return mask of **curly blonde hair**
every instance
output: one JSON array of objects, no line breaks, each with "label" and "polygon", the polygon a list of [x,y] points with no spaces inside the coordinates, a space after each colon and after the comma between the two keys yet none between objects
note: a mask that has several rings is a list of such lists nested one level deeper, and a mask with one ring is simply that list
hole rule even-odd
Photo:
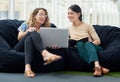
[{"label": "curly blonde hair", "polygon": [[25,22],[31,27],[35,27],[36,25],[35,26],[36,21],[35,17],[39,11],[40,10],[44,10],[46,15],[47,15],[45,22],[40,26],[46,27],[50,27],[50,24],[47,10],[43,8],[37,8],[31,13],[30,18]]}]

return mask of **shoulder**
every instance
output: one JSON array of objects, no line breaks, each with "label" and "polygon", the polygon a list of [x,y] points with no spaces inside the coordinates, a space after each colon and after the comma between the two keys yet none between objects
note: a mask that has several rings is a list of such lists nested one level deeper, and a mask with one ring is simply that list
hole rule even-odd
[{"label": "shoulder", "polygon": [[20,27],[24,26],[28,26],[29,25],[25,22],[23,22],[20,26]]},{"label": "shoulder", "polygon": [[18,30],[21,31],[26,31],[27,27],[28,29],[28,24],[25,22],[24,22],[19,26]]},{"label": "shoulder", "polygon": [[93,25],[89,24],[90,23],[83,22],[83,24],[86,28],[90,29],[93,28]]}]

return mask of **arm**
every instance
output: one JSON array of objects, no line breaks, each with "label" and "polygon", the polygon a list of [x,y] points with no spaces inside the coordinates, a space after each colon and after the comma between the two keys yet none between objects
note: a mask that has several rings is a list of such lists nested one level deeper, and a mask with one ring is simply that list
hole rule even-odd
[{"label": "arm", "polygon": [[33,27],[28,28],[28,26],[25,22],[23,23],[22,23],[20,27],[17,29],[19,30],[18,37],[17,36],[18,40],[20,40],[29,32],[35,31],[36,29],[37,28]]},{"label": "arm", "polygon": [[93,43],[97,45],[100,45],[101,44],[100,40],[94,40]]},{"label": "arm", "polygon": [[23,23],[19,26],[18,31],[19,31],[17,39],[20,40],[27,34],[27,31],[26,31],[28,27],[28,26],[25,22]]},{"label": "arm", "polygon": [[90,35],[93,40],[93,43],[96,45],[100,45],[101,43],[100,39],[93,26],[90,25],[89,27],[89,31]]},{"label": "arm", "polygon": [[20,40],[27,34],[27,31],[24,32],[20,31],[19,31],[17,39]]},{"label": "arm", "polygon": [[22,39],[28,32],[32,32],[37,30],[36,29],[35,27],[31,27],[29,28],[25,31],[19,31],[18,36],[18,40]]}]

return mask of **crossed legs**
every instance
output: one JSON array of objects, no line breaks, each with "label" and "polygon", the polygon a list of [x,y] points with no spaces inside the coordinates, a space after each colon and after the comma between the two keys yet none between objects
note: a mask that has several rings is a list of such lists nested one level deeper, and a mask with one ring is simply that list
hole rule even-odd
[{"label": "crossed legs", "polygon": [[[44,50],[42,44],[41,40],[38,44],[36,43],[40,40],[36,41],[37,39],[36,37],[33,41],[33,38],[30,36],[28,36],[25,41],[25,76],[28,77],[34,77],[35,75],[36,74],[32,71],[31,66],[31,64],[33,60],[35,54],[34,50],[35,52],[37,49],[38,53],[39,51],[42,56],[44,61],[45,61],[44,65],[50,64],[50,63],[58,60],[62,58],[62,57],[56,54],[53,54],[49,52],[45,49]],[[35,33],[34,36],[35,38]],[[39,37],[40,39],[40,36]]]}]

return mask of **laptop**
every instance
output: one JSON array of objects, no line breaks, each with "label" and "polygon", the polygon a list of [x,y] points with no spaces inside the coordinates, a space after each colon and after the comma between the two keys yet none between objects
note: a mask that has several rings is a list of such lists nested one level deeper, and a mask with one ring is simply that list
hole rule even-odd
[{"label": "laptop", "polygon": [[59,28],[55,28],[47,27],[49,28],[45,27],[41,27],[39,32],[42,39],[44,49],[45,48],[53,46],[56,46],[60,48],[67,48],[68,46],[68,37],[69,37],[68,33],[68,29]]}]

